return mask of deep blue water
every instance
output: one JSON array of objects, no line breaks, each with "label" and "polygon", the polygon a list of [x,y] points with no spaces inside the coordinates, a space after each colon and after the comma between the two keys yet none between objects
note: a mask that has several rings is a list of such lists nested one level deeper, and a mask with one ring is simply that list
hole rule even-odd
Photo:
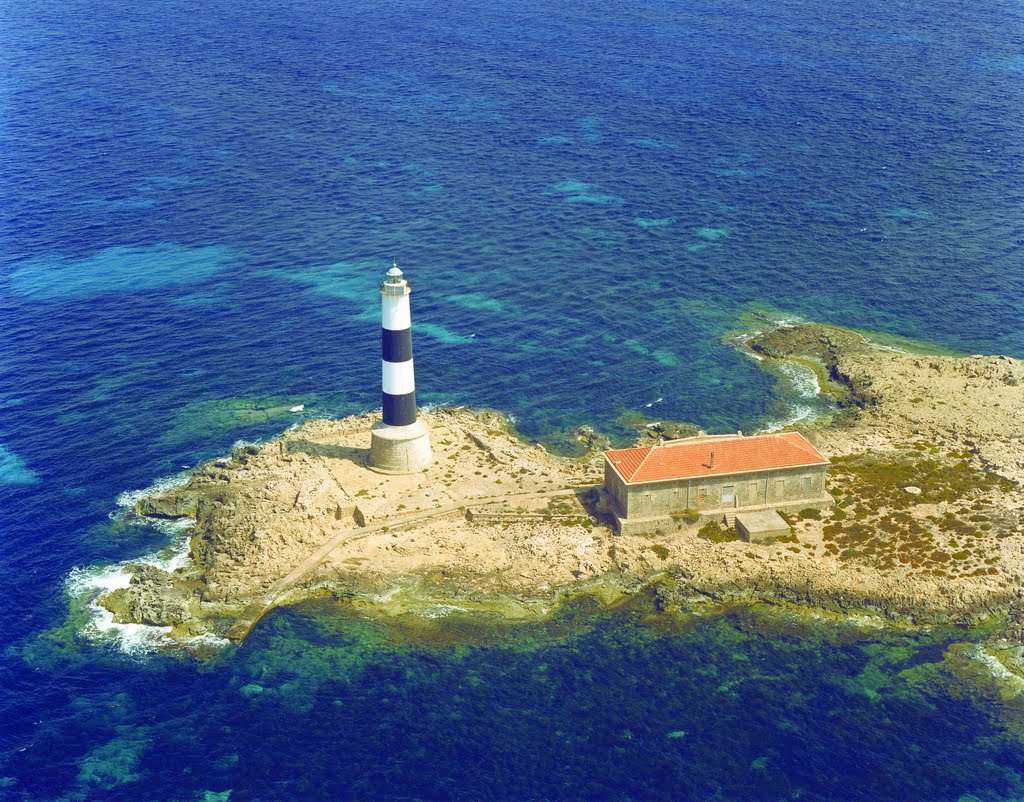
[{"label": "deep blue water", "polygon": [[463,648],[397,641],[361,621],[300,611],[277,612],[242,649],[209,663],[124,653],[122,643],[81,638],[88,616],[64,592],[72,571],[153,553],[173,536],[109,520],[119,495],[293,423],[286,407],[303,402],[311,415],[355,413],[378,405],[377,280],[396,257],[412,282],[420,402],[486,405],[513,415],[525,436],[550,440],[579,422],[625,437],[620,416],[638,412],[719,430],[750,429],[787,416],[792,394],[722,341],[754,313],[805,317],[916,338],[945,348],[1024,355],[1024,12],[1018,3],[721,0],[713,3],[422,3],[33,2],[11,0],[0,8],[0,637],[0,794],[16,799],[193,799],[234,788],[233,798],[628,799],[954,799],[968,792],[993,800],[1019,794],[1024,758],[968,687],[905,670],[929,639],[764,633],[740,615],[657,634],[626,614],[583,618],[555,636],[529,628]]}]

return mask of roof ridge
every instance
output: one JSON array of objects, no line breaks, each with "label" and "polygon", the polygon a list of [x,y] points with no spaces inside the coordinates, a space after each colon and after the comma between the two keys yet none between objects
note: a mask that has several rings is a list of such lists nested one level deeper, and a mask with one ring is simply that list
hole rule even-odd
[{"label": "roof ridge", "polygon": [[633,473],[631,478],[638,475],[655,449],[657,445],[653,445],[647,448],[647,453],[636,469]]},{"label": "roof ridge", "polygon": [[795,431],[779,433],[779,435],[789,443],[797,447],[806,453],[813,455],[818,453],[806,438],[800,433]]},{"label": "roof ridge", "polygon": [[811,442],[800,432],[793,432],[797,437],[799,442],[798,445],[806,452],[812,456],[821,458],[829,462],[831,462],[828,457],[819,450],[815,444]]},{"label": "roof ridge", "polygon": [[[617,471],[627,483],[631,482],[636,475],[648,455],[645,453],[638,466],[627,474],[624,470],[627,466],[622,463],[629,461],[626,455],[631,455],[637,452],[644,452],[649,451],[650,447],[633,445],[625,448],[617,449],[607,449],[604,454],[609,463],[613,465]],[[616,460],[612,458],[613,454],[617,456]]]}]

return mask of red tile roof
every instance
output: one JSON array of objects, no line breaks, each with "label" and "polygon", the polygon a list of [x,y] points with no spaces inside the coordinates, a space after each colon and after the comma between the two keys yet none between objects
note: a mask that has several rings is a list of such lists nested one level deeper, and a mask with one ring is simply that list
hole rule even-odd
[{"label": "red tile roof", "polygon": [[605,451],[605,457],[628,485],[632,484],[738,473],[763,470],[827,464],[829,460],[819,452],[798,432],[789,432],[771,435],[691,438],[668,442],[655,446]]}]

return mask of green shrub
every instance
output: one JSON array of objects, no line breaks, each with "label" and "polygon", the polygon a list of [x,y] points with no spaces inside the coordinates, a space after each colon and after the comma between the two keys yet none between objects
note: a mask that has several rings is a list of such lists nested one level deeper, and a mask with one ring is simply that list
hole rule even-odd
[{"label": "green shrub", "polygon": [[669,549],[661,544],[651,545],[650,549],[659,559],[664,560],[668,558],[669,554]]},{"label": "green shrub", "polygon": [[717,521],[712,520],[702,526],[698,531],[697,535],[703,539],[707,540],[714,543],[721,543],[739,540],[739,533],[734,529],[729,529]]},{"label": "green shrub", "polygon": [[821,511],[815,508],[807,508],[800,511],[798,516],[802,519],[810,519],[817,520],[821,518]]},{"label": "green shrub", "polygon": [[[788,535],[782,535],[775,537],[757,541],[759,544],[766,545],[770,545],[778,543],[800,543],[796,535],[790,534]],[[792,550],[799,551],[798,549],[790,549]]]},{"label": "green shrub", "polygon": [[672,519],[682,521],[688,524],[696,523],[700,517],[700,512],[693,508],[688,508],[681,511],[673,512],[670,516]]}]

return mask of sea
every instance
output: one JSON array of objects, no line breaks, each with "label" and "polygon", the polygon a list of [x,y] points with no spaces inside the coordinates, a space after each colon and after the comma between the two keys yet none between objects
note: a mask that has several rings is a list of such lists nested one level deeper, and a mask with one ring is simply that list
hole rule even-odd
[{"label": "sea", "polygon": [[124,515],[142,489],[181,482],[198,462],[274,436],[303,418],[350,415],[379,407],[379,279],[395,260],[411,282],[419,403],[487,407],[509,415],[523,437],[569,452],[573,427],[587,425],[627,443],[638,421],[686,421],[712,432],[773,429],[827,412],[811,376],[770,374],[731,343],[734,335],[787,321],[813,320],[871,331],[946,352],[1024,354],[1024,8],[1018,0],[863,0],[573,0],[346,0],[138,0],[5,0],[0,14],[0,800],[260,801],[265,800],[956,800],[966,802],[1024,799],[1024,735],[1005,695],[942,655],[968,652],[984,632],[905,627],[745,605],[669,613],[642,601],[613,610],[582,598],[539,623],[451,618],[379,622],[327,601],[274,611],[240,647],[211,638],[174,649],[159,628],[117,625],[94,604],[98,593],[127,581],[123,566],[138,560],[174,567],[188,562],[183,526],[140,525]]}]

